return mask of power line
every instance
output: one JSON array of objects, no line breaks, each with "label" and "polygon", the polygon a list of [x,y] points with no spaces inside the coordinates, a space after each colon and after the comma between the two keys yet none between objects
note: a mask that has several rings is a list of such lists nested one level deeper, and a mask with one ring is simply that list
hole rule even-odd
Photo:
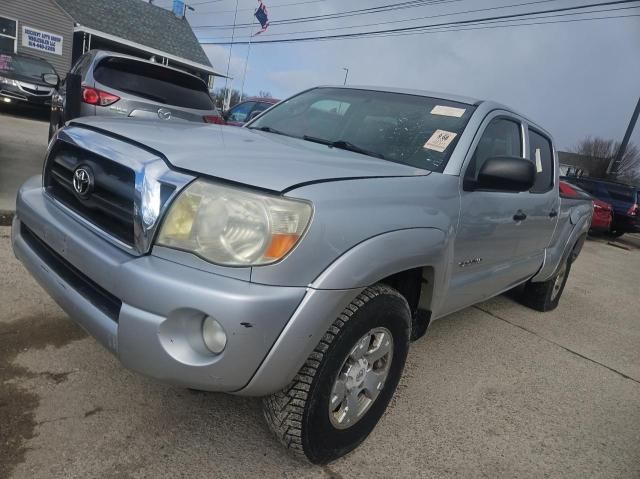
[{"label": "power line", "polygon": [[[586,21],[640,17],[640,14],[606,16],[576,19],[560,20],[539,22],[521,23],[516,23],[500,25],[469,27],[459,28],[443,27],[440,29],[429,30],[414,32],[393,33],[377,35],[374,38],[385,37],[444,33],[477,30],[495,29],[502,28],[528,26],[553,24],[564,23],[574,23]],[[339,38],[321,37],[321,38],[300,41],[325,41],[342,40]],[[280,40],[272,40],[270,41],[254,42],[251,44],[262,43],[293,43]],[[360,37],[350,37],[343,40],[349,40],[362,38],[366,38],[366,36]],[[200,42],[204,44],[221,44],[216,42],[206,43],[208,42]],[[249,42],[238,42],[236,44],[245,44]]]},{"label": "power line", "polygon": [[[515,4],[471,10],[431,15],[408,19],[394,20],[358,25],[328,28],[302,31],[287,32],[279,34],[277,33],[265,34],[261,36],[264,37],[286,34],[310,33],[346,29],[357,28],[409,22],[436,18],[446,16],[451,16],[472,13],[477,13],[482,11],[486,11],[532,5],[536,4],[553,2],[558,0],[536,0]],[[217,37],[215,38],[226,39],[230,37]]]},{"label": "power line", "polygon": [[[389,23],[405,22],[407,21],[420,20],[426,18],[432,18],[441,16],[455,15],[459,13],[453,13],[451,14],[439,15],[406,20],[402,20],[391,22],[383,22],[376,24],[330,28],[326,29],[321,29],[267,34],[262,37],[269,37],[287,35],[325,31],[356,28],[367,26]],[[584,15],[592,13],[598,13],[640,8],[640,5],[638,6],[621,7],[599,10],[591,10],[587,12],[575,12],[544,16],[529,17],[526,19],[533,19],[559,17],[573,15]],[[504,20],[482,21],[480,20],[476,23],[491,23],[512,22],[517,20],[506,19]],[[212,37],[204,40],[224,40],[232,37]],[[529,2],[529,4],[536,3],[542,3],[555,0],[544,0],[536,2]],[[639,0],[631,0],[635,2]],[[523,6],[527,4],[519,4]]]},{"label": "power line", "polygon": [[[517,14],[510,14],[474,19],[463,20],[433,24],[371,31],[367,32],[347,33],[332,35],[270,40],[253,41],[253,44],[270,43],[284,43],[319,40],[330,39],[341,39],[356,38],[366,36],[376,36],[391,33],[397,33],[424,30],[426,28],[449,26],[465,25],[483,22],[536,15],[554,13],[598,7],[622,4],[635,3],[640,0],[617,0],[615,1],[603,2],[580,6],[557,8]],[[200,41],[204,44],[208,44],[229,45],[229,42],[218,42]],[[243,41],[234,44],[246,44],[249,42]]]},{"label": "power line", "polygon": [[[417,7],[438,4],[442,4],[459,2],[465,0],[412,0],[394,4],[390,4],[367,8],[333,13],[303,17],[291,18],[280,20],[275,20],[270,22],[271,25],[277,25],[311,22],[329,20],[365,14],[381,13],[385,12]],[[251,24],[243,24],[207,25],[194,26],[193,28],[228,29],[251,26]]]},{"label": "power line", "polygon": [[[269,4],[268,9],[270,10],[275,8],[279,8],[287,6],[293,6],[314,3],[323,2],[328,0],[307,0],[305,1],[288,3],[278,4]],[[199,13],[215,14],[230,13],[234,13],[234,10],[214,10],[210,11],[204,10]],[[238,9],[238,11],[255,11],[256,7],[246,8]],[[218,1],[224,1],[220,0]]]},{"label": "power line", "polygon": [[205,4],[218,3],[226,0],[207,0],[205,1],[195,3],[191,3],[192,6],[201,5]]}]

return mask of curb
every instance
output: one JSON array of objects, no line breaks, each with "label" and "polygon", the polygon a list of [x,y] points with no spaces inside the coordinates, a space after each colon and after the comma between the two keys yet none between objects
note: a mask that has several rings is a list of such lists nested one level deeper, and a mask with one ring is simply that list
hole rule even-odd
[{"label": "curb", "polygon": [[11,226],[13,218],[16,212],[12,211],[0,210],[0,226]]}]

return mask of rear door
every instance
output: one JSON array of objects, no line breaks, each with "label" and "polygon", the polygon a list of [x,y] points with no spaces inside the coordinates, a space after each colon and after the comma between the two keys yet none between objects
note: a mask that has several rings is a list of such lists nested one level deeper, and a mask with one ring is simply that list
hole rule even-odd
[{"label": "rear door", "polygon": [[541,266],[544,259],[545,250],[549,244],[558,219],[559,205],[559,198],[557,173],[555,169],[555,152],[551,140],[547,135],[531,126],[527,127],[526,158],[533,162],[536,168],[536,179],[534,185],[529,192],[524,194],[527,205],[524,210],[527,216],[526,221],[526,230],[531,232],[522,236],[519,243],[517,255],[529,264],[533,273]]},{"label": "rear door", "polygon": [[[449,288],[443,314],[447,314],[483,300],[507,289],[531,276],[536,269],[519,244],[531,236],[536,236],[535,223],[527,221],[530,210],[530,194],[526,192],[518,193],[503,191],[465,191],[462,185],[464,177],[476,178],[481,166],[488,158],[496,156],[517,156],[525,158],[525,130],[522,120],[509,112],[497,110],[487,116],[483,122],[465,161],[460,181],[461,211],[454,246],[454,260]],[[527,220],[521,220],[522,215],[527,215]]]},{"label": "rear door", "polygon": [[177,120],[203,122],[203,117],[215,110],[213,102],[203,81],[191,75],[159,65],[121,57],[108,57],[99,61],[94,70],[93,75],[96,88],[121,97],[118,101],[105,107],[96,107],[96,115],[120,115],[146,119]]}]

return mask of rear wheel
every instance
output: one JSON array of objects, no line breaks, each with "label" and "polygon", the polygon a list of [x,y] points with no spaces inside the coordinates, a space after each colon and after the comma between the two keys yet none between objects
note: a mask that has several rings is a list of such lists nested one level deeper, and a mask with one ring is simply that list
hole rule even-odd
[{"label": "rear wheel", "polygon": [[526,284],[522,292],[521,301],[526,305],[536,310],[544,312],[553,310],[557,307],[561,296],[564,290],[571,268],[570,256],[564,263],[554,277],[544,282],[530,282]]},{"label": "rear wheel", "polygon": [[386,285],[375,285],[362,292],[335,321],[291,383],[283,390],[265,399],[263,405],[267,423],[283,445],[297,455],[317,464],[327,463],[344,455],[356,448],[371,432],[384,412],[395,391],[403,370],[408,350],[411,324],[410,308],[402,295]]}]

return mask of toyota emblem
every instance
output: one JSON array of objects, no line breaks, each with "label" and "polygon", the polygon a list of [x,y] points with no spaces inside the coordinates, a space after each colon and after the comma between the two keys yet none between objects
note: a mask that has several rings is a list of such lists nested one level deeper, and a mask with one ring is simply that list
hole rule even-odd
[{"label": "toyota emblem", "polygon": [[163,120],[170,120],[171,118],[171,111],[167,109],[163,108],[159,108],[157,112],[159,118]]},{"label": "toyota emblem", "polygon": [[76,193],[81,197],[86,198],[91,192],[93,188],[94,182],[93,175],[91,171],[88,167],[82,166],[76,169],[73,174],[73,186]]}]

